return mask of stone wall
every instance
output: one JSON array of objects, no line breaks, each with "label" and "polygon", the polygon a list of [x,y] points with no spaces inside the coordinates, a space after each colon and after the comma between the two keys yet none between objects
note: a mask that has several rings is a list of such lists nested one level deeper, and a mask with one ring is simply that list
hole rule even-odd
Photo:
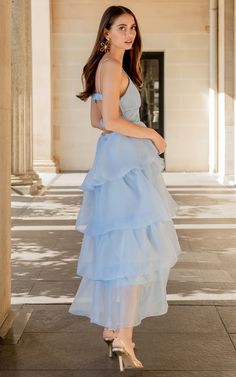
[{"label": "stone wall", "polygon": [[[165,55],[164,103],[165,119],[165,137],[168,147],[165,154],[167,171],[208,171],[208,97],[209,85],[208,81],[209,57],[209,5],[208,0],[184,0],[166,1],[158,0],[146,2],[131,1],[122,3],[134,11],[140,26],[143,42],[143,51],[164,51]],[[52,4],[53,70],[54,88],[53,117],[55,153],[62,170],[86,170],[90,167],[94,157],[96,144],[100,131],[91,127],[89,117],[90,98],[86,103],[76,98],[75,94],[82,89],[80,77],[82,72],[82,68],[91,52],[95,39],[101,16],[108,5],[106,1],[98,1],[94,7],[94,1],[54,0]]]}]

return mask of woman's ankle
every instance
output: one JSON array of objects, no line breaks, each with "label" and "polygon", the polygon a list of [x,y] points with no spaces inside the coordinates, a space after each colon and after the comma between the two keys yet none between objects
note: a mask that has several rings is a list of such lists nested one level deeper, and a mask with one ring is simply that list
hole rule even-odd
[{"label": "woman's ankle", "polygon": [[117,337],[122,339],[123,340],[127,342],[127,341],[132,342],[132,338],[131,334],[127,334],[123,332],[118,332],[117,335]]}]

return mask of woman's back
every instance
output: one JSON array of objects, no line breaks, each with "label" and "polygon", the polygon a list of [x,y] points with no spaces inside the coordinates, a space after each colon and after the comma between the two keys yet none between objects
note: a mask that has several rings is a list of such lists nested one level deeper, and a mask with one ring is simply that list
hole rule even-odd
[{"label": "woman's back", "polygon": [[[146,127],[146,125],[142,122],[140,120],[139,110],[141,105],[141,100],[140,93],[131,79],[124,70],[122,67],[123,75],[123,82],[126,77],[128,82],[124,85],[126,85],[125,90],[121,96],[120,95],[119,103],[121,115],[126,119],[135,123]],[[102,87],[102,75],[101,68],[106,69],[106,66],[102,67],[103,63],[109,59],[101,61],[99,65],[96,73],[95,84],[95,88],[100,88],[92,94],[91,99],[96,103],[99,108],[101,115],[102,113],[103,100]]]}]

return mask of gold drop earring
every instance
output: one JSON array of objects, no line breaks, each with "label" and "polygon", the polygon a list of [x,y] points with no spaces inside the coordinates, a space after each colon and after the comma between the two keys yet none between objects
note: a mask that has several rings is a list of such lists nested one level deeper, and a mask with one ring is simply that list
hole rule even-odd
[{"label": "gold drop earring", "polygon": [[101,52],[105,52],[106,53],[107,51],[111,51],[110,50],[111,45],[109,39],[107,39],[105,43],[103,42],[100,43],[101,48],[100,49]]}]

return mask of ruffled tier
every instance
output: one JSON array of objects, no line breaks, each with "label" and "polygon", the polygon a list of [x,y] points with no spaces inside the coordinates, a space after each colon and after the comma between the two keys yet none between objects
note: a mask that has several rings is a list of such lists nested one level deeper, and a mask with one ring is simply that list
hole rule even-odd
[{"label": "ruffled tier", "polygon": [[170,221],[175,214],[178,206],[166,189],[165,183],[161,174],[164,168],[163,159],[160,158],[154,145],[150,140],[125,137],[119,134],[112,133],[99,138],[94,163],[92,167],[86,176],[81,186],[84,192],[83,201],[76,222],[76,229],[81,232],[96,236],[95,235],[103,234],[115,229],[133,229],[143,227],[154,222],[163,221],[163,222]]},{"label": "ruffled tier", "polygon": [[167,312],[166,289],[170,268],[176,263],[181,250],[172,219],[179,207],[167,190],[161,172],[163,168],[163,161],[159,156],[155,147],[150,140],[125,137],[119,134],[112,133],[101,136],[98,142],[94,163],[83,182],[82,186],[84,193],[83,201],[76,222],[76,229],[84,234],[83,241],[78,262],[77,273],[82,279],[69,311],[73,314],[89,316],[91,322],[107,327],[116,328],[134,326],[138,325],[143,318],[154,315],[160,315]]},{"label": "ruffled tier", "polygon": [[172,222],[168,222],[156,222],[141,228],[131,229],[114,230],[99,236],[91,236],[85,233],[80,253],[80,260],[77,266],[77,274],[93,280],[109,281],[110,286],[116,287],[128,284],[145,283],[147,278],[143,281],[142,275],[149,275],[152,280],[151,274],[164,267],[170,268],[177,262],[177,255],[180,250],[177,236]]},{"label": "ruffled tier", "polygon": [[136,168],[139,169],[146,169],[150,163],[156,160],[158,169],[159,171],[163,171],[164,167],[163,159],[160,158],[157,150],[151,140],[147,139],[142,139],[126,136],[114,132],[106,134],[102,134],[98,140],[93,165],[84,180],[81,186],[82,189],[87,189],[94,190],[99,185],[101,185],[108,181],[116,180],[122,177],[131,170]]},{"label": "ruffled tier", "polygon": [[111,181],[107,181],[102,185],[97,186],[95,190],[85,190],[84,193],[83,203],[78,218],[77,216],[76,227],[80,232],[92,235],[101,235],[112,230],[141,228],[154,222],[163,222],[170,221],[176,210],[176,203],[174,203],[168,192],[163,190],[163,178],[160,176],[153,177],[157,169],[155,160],[149,168],[149,171],[135,168],[126,173],[122,178]]},{"label": "ruffled tier", "polygon": [[150,273],[146,283],[131,285],[130,284],[114,287],[109,285],[109,281],[96,281],[88,279],[84,277],[81,281],[73,302],[69,309],[70,314],[86,316],[89,318],[91,323],[95,323],[102,326],[115,329],[127,327],[131,327],[139,325],[143,319],[147,317],[165,314],[168,310],[168,303],[166,300],[166,287],[170,270],[163,268],[153,275],[153,279],[150,280]]}]

